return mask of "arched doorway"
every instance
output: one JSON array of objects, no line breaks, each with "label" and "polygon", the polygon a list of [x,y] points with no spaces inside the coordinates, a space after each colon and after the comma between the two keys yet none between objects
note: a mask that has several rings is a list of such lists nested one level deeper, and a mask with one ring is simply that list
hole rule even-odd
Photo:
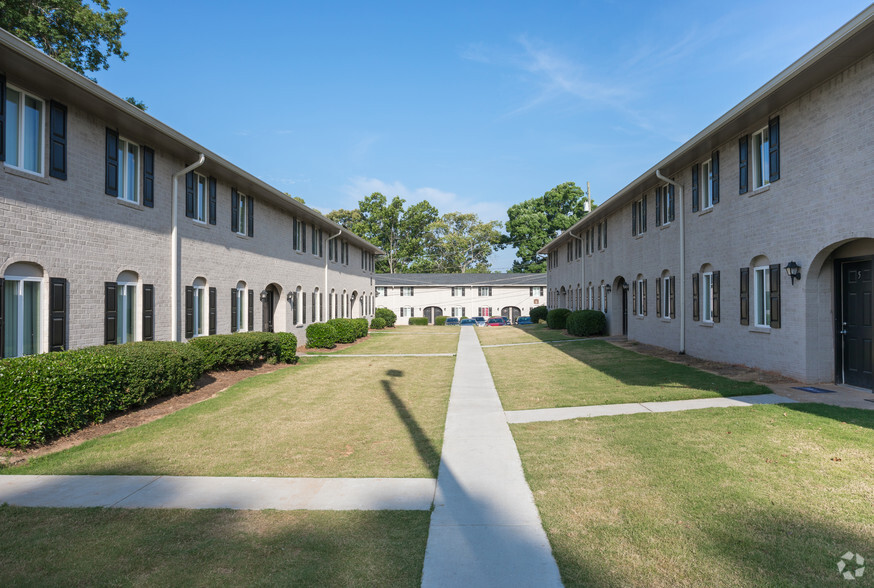
[{"label": "arched doorway", "polygon": [[624,336],[628,335],[629,294],[629,285],[621,275],[613,281],[611,292],[608,297],[612,294],[612,309],[619,309],[620,313],[611,313],[613,316],[608,319],[608,329],[609,333],[619,332]]},{"label": "arched doorway", "polygon": [[274,332],[276,322],[277,308],[279,304],[281,291],[281,287],[276,284],[270,284],[261,292],[260,299],[262,303],[262,332]]},{"label": "arched doorway", "polygon": [[558,308],[567,308],[567,292],[566,287],[562,286],[559,292]]},{"label": "arched doorway", "polygon": [[512,324],[515,324],[521,314],[520,308],[513,306],[508,306],[501,309],[501,316],[506,319]]},{"label": "arched doorway", "polygon": [[434,306],[424,307],[423,316],[427,317],[430,324],[434,324],[436,317],[443,316],[442,308]]}]

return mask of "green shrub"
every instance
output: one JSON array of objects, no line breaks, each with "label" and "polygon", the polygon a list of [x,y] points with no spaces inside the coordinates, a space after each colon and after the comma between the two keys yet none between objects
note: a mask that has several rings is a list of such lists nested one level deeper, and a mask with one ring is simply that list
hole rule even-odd
[{"label": "green shrub", "polygon": [[427,317],[410,317],[408,323],[409,325],[422,326],[428,326],[429,322]]},{"label": "green shrub", "polygon": [[577,336],[589,336],[600,335],[606,332],[606,317],[601,311],[595,310],[580,310],[570,313],[566,320],[566,327],[569,334]]},{"label": "green shrub", "polygon": [[435,326],[445,326],[446,321],[447,317],[445,316],[439,316],[435,317],[434,322]]},{"label": "green shrub", "polygon": [[547,324],[550,329],[562,329],[566,328],[566,317],[572,312],[568,309],[560,308],[549,310],[546,318]]},{"label": "green shrub", "polygon": [[384,319],[387,327],[394,327],[395,323],[397,319],[397,316],[394,312],[387,308],[377,308],[374,316]]},{"label": "green shrub", "polygon": [[309,348],[325,348],[329,349],[335,347],[337,342],[337,332],[333,325],[328,323],[312,323],[307,328],[307,342],[306,346]]},{"label": "green shrub", "polygon": [[263,332],[244,332],[225,335],[215,335],[194,338],[189,341],[189,345],[195,346],[204,354],[205,370],[226,369],[236,369],[245,365],[250,365],[261,358],[267,359],[280,356],[279,341],[275,333]]},{"label": "green shrub", "polygon": [[370,328],[377,330],[386,328],[386,323],[384,319],[380,317],[375,317],[370,324]]},{"label": "green shrub", "polygon": [[356,319],[352,319],[355,326],[355,332],[356,338],[362,338],[367,336],[369,328],[369,321],[365,318],[360,318]]},{"label": "green shrub", "polygon": [[336,343],[353,343],[356,339],[356,326],[351,319],[341,318],[335,318],[327,321],[327,323],[333,326],[336,332]]},{"label": "green shrub", "polygon": [[297,357],[296,353],[298,344],[295,334],[282,332],[283,333],[275,333],[278,344],[278,352],[277,359],[282,362],[289,364],[297,363]]},{"label": "green shrub", "polygon": [[533,323],[538,324],[542,320],[546,320],[547,318],[548,310],[546,306],[537,306],[539,307],[532,308],[529,315]]}]

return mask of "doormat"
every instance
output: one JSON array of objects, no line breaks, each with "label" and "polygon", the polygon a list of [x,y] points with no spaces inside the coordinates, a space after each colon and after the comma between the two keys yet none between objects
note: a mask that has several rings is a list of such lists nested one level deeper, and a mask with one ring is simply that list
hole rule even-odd
[{"label": "doormat", "polygon": [[799,390],[812,393],[836,393],[836,391],[828,390],[820,388],[814,387],[793,387],[793,389]]}]

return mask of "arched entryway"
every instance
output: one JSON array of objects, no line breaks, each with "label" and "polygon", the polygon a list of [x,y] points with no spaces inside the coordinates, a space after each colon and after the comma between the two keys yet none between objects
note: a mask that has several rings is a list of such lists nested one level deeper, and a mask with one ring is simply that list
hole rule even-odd
[{"label": "arched entryway", "polygon": [[423,309],[423,316],[427,318],[430,324],[434,324],[436,317],[443,316],[442,308],[434,306],[430,306]]},{"label": "arched entryway", "polygon": [[559,292],[558,308],[567,308],[567,292],[566,287],[562,286]]},{"label": "arched entryway", "polygon": [[629,285],[621,275],[614,279],[611,291],[608,297],[612,297],[611,306],[613,310],[608,317],[608,330],[609,334],[621,333],[624,337],[628,335],[628,316],[630,311],[629,290]]},{"label": "arched entryway", "polygon": [[521,309],[518,307],[512,306],[508,306],[501,309],[501,316],[511,322],[511,324],[515,324],[521,314]]},{"label": "arched entryway", "polygon": [[279,312],[282,288],[273,282],[265,288],[260,294],[260,298],[262,305],[262,332],[275,332],[275,327],[279,320]]}]

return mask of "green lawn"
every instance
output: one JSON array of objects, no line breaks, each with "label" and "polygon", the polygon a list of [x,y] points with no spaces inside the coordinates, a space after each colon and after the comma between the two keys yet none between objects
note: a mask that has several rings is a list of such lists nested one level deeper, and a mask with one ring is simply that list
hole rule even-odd
[{"label": "green lawn", "polygon": [[581,338],[568,335],[563,331],[550,329],[545,325],[533,325],[490,327],[477,328],[477,333],[482,346],[492,345],[546,341],[577,340]]},{"label": "green lawn", "polygon": [[456,353],[458,344],[459,330],[440,327],[412,327],[402,326],[394,329],[379,331],[371,331],[370,337],[342,350],[333,352],[325,350],[307,350],[308,355],[327,352],[333,354],[410,354],[433,353]]},{"label": "green lawn", "polygon": [[300,365],[245,380],[212,398],[147,424],[93,440],[73,448],[33,460],[27,465],[0,470],[9,474],[111,474],[314,477],[436,477],[454,362],[452,357],[426,358],[305,358]]},{"label": "green lawn", "polygon": [[247,586],[256,585],[305,586],[419,586],[430,518],[428,512],[332,512],[116,509],[43,509],[0,506],[0,586]]},{"label": "green lawn", "polygon": [[[566,586],[849,586],[837,571],[838,558],[849,551],[874,559],[874,412],[806,404],[620,416],[511,426],[523,464]],[[864,580],[853,584],[873,585],[866,571]]]},{"label": "green lawn", "polygon": [[769,389],[763,385],[736,381],[620,348],[602,340],[580,339],[566,343],[484,348],[484,352],[505,410],[514,410],[689,399],[769,393]]}]

